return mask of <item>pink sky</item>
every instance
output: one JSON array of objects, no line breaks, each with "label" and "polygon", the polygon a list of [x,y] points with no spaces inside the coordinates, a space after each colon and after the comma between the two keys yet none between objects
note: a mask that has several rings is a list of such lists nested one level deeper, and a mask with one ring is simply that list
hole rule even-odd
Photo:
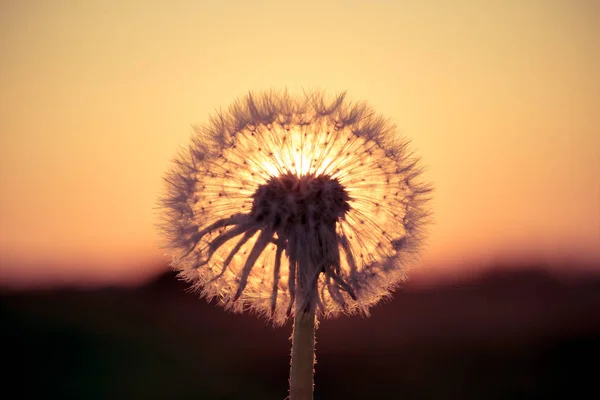
[{"label": "pink sky", "polygon": [[161,179],[177,149],[188,144],[192,124],[203,124],[212,112],[251,90],[288,87],[292,91],[315,87],[332,92],[347,90],[351,99],[364,100],[395,122],[428,167],[426,177],[437,189],[432,205],[435,221],[419,267],[422,273],[459,274],[468,261],[527,257],[555,262],[572,257],[600,265],[600,51],[600,7],[593,1],[441,2],[306,2],[290,5],[273,2],[206,2],[169,4],[101,1],[16,2],[0,5],[0,179],[0,281],[5,284],[129,282],[153,275],[167,261],[158,247],[156,200],[162,189]]}]

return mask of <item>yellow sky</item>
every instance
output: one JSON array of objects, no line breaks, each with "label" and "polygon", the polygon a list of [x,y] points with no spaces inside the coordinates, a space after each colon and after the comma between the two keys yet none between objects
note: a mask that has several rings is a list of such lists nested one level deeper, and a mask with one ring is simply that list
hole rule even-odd
[{"label": "yellow sky", "polygon": [[394,120],[429,167],[426,177],[435,184],[434,221],[423,257],[424,265],[451,265],[464,260],[526,254],[549,258],[573,255],[600,260],[600,41],[600,3],[591,0],[565,1],[319,1],[289,2],[267,1],[47,1],[0,2],[0,263],[3,281],[45,280],[126,279],[149,272],[161,263],[154,208],[170,158],[189,141],[192,124],[202,124],[213,111],[250,90],[288,87],[292,92],[311,87],[333,92],[347,90],[351,99],[369,101],[374,108]]}]

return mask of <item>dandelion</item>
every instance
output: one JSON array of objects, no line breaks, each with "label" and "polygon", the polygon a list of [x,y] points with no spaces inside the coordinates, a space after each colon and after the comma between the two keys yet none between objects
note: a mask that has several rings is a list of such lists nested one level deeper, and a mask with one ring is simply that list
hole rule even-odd
[{"label": "dandelion", "polygon": [[232,104],[228,112],[216,113],[207,125],[195,127],[191,145],[177,156],[166,176],[167,190],[161,199],[163,222],[161,227],[173,256],[172,267],[206,299],[217,298],[221,305],[236,312],[255,311],[279,325],[294,317],[290,382],[290,400],[312,399],[315,321],[343,314],[368,314],[369,307],[390,294],[405,278],[407,264],[416,259],[428,214],[425,207],[432,188],[422,182],[419,161],[407,148],[408,142],[398,137],[394,126],[364,103],[348,102],[344,93],[328,100],[323,93],[308,93],[294,98],[286,92],[267,92],[258,95],[252,94]]}]

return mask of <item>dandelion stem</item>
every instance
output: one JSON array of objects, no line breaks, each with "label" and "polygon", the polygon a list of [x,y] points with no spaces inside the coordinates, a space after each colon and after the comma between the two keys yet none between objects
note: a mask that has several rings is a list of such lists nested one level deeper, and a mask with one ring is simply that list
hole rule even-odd
[{"label": "dandelion stem", "polygon": [[303,309],[302,302],[297,301],[292,338],[291,370],[290,373],[290,400],[313,400],[313,381],[315,353],[315,307],[310,307]]}]

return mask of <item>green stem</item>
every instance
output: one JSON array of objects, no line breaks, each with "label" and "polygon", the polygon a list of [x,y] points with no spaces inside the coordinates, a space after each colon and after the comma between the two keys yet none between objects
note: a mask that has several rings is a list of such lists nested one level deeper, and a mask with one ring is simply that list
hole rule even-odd
[{"label": "green stem", "polygon": [[315,353],[315,311],[313,307],[309,307],[309,310],[299,310],[297,306],[294,322],[292,341],[292,346],[290,380],[290,400],[313,400],[313,380]]}]

